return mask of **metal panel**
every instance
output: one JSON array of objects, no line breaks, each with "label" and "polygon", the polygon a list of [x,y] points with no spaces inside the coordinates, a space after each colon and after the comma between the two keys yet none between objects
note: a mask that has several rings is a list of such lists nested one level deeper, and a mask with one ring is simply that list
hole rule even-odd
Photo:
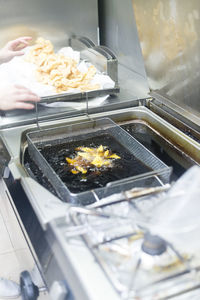
[{"label": "metal panel", "polygon": [[86,0],[82,1],[78,0],[37,0],[33,1],[29,0],[0,0],[0,27],[1,25],[0,34],[1,38],[0,45],[1,46],[10,39],[23,35],[30,35],[34,37],[40,35],[51,40],[55,44],[63,43],[67,38],[67,37],[73,33],[86,36],[93,40],[96,44],[97,42],[98,14],[97,4],[97,0]]},{"label": "metal panel", "polygon": [[140,85],[144,87],[145,91],[147,84],[146,75],[144,67],[143,59],[140,46],[135,22],[133,13],[132,0],[100,0],[99,3],[100,30],[100,38],[101,44],[105,45],[114,51],[118,59],[119,63],[137,74],[141,75],[141,81]]},{"label": "metal panel", "polygon": [[132,0],[143,55],[150,88],[171,101],[177,106],[177,111],[183,109],[188,119],[193,115],[200,117],[200,39],[200,4],[199,0],[171,0],[167,1],[163,0]]}]

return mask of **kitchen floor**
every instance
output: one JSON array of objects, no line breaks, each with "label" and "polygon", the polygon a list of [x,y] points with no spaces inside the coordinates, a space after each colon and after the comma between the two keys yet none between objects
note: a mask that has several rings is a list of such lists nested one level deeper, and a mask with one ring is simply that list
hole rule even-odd
[{"label": "kitchen floor", "polygon": [[[0,197],[0,277],[10,279],[16,282],[19,282],[19,274],[24,270],[31,271],[34,265],[34,262],[30,251],[28,247],[19,225],[12,207],[8,199],[1,192]],[[49,296],[43,292],[38,299],[41,300],[50,300]],[[0,188],[2,187],[2,183],[0,180]],[[20,297],[18,300],[22,299]]]}]

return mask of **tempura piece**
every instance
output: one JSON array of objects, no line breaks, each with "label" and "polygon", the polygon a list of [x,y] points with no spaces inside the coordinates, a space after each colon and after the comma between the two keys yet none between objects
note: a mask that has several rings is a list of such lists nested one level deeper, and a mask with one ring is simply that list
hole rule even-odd
[{"label": "tempura piece", "polygon": [[101,145],[97,148],[82,147],[78,147],[74,150],[78,151],[76,156],[74,158],[70,158],[66,157],[66,160],[68,164],[72,167],[70,171],[74,174],[77,174],[81,172],[82,174],[86,174],[89,168],[94,167],[98,168],[105,167],[112,167],[112,161],[115,159],[120,159],[121,157],[116,154],[111,153],[105,146]]},{"label": "tempura piece", "polygon": [[98,89],[101,87],[97,84],[91,84],[91,81],[96,73],[96,68],[92,65],[88,68],[87,72],[83,73],[78,70],[77,66],[77,62],[73,59],[62,54],[58,54],[54,53],[53,45],[50,41],[42,38],[38,38],[35,44],[28,54],[26,60],[37,65],[36,76],[37,80],[45,84],[50,85],[55,87],[57,92],[67,91],[71,89],[78,89],[82,91],[86,91]]}]

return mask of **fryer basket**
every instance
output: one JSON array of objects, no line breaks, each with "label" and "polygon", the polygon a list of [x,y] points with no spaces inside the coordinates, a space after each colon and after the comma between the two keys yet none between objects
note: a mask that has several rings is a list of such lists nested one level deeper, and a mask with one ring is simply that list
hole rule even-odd
[{"label": "fryer basket", "polygon": [[[72,193],[53,169],[39,150],[45,146],[51,146],[66,143],[74,142],[91,138],[104,134],[111,136],[127,150],[139,161],[147,167],[149,168],[149,173],[160,173],[159,180],[164,183],[169,183],[170,177],[171,169],[135,139],[119,126],[110,119],[108,118],[103,118],[92,121],[75,124],[37,131],[27,133],[28,151],[30,156],[48,179],[62,200],[76,204],[89,204],[95,202],[98,194],[102,194],[106,197],[106,190],[110,185],[117,186],[122,191],[126,188],[127,182],[131,182],[132,179],[140,178],[147,175],[147,172],[118,181],[109,183],[104,187],[77,193]],[[160,172],[160,170],[167,171],[165,172]]]}]

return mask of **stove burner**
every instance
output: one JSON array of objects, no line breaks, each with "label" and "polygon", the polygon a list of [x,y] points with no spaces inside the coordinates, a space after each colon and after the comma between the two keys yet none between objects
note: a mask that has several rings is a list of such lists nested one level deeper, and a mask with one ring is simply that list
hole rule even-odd
[{"label": "stove burner", "polygon": [[166,251],[167,247],[166,243],[163,239],[156,235],[152,235],[148,233],[149,234],[145,234],[143,243],[142,244],[142,250],[146,253],[152,256],[164,254],[163,253]]}]

